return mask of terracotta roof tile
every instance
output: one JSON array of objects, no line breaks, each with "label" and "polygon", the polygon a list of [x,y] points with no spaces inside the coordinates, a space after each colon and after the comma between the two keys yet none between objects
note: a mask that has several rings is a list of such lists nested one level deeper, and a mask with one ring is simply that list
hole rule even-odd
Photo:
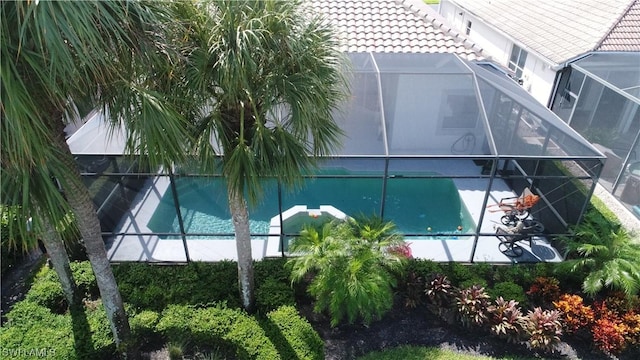
[{"label": "terracotta roof tile", "polygon": [[327,18],[336,28],[341,36],[342,47],[345,52],[370,52],[423,53],[455,53],[468,60],[483,59],[482,49],[465,37],[443,25],[444,21],[437,12],[418,0],[307,0],[307,4],[312,10],[324,13]]},{"label": "terracotta roof tile", "polygon": [[629,6],[619,19],[614,24],[608,33],[602,39],[596,49],[599,51],[640,51],[640,0],[634,0]]}]

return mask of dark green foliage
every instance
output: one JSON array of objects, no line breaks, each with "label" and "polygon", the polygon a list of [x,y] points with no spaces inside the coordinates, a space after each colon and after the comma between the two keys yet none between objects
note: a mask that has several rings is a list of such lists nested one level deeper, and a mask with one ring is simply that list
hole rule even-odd
[{"label": "dark green foliage", "polygon": [[290,252],[295,255],[288,262],[292,269],[292,281],[299,282],[313,274],[313,279],[308,288],[309,293],[315,298],[315,312],[329,311],[332,327],[344,320],[353,324],[357,319],[368,324],[384,315],[393,305],[394,295],[393,290],[396,285],[396,275],[403,273],[404,266],[407,260],[406,252],[392,251],[405,244],[401,236],[394,231],[395,225],[389,222],[382,222],[375,217],[370,219],[336,221],[316,227],[308,226],[302,230],[300,236],[294,239],[289,248]]},{"label": "dark green foliage", "polygon": [[295,306],[296,303],[294,291],[289,282],[283,282],[281,279],[267,278],[262,282],[257,284],[256,295],[256,306],[258,312],[264,314],[283,305],[290,305]]},{"label": "dark green foliage", "polygon": [[190,344],[197,346],[217,347],[222,353],[232,354],[239,359],[263,359],[268,360],[281,358],[273,344],[257,321],[239,309],[229,309],[222,306],[198,309],[187,305],[171,305],[164,311],[156,328],[167,340],[180,342],[188,340]]},{"label": "dark green foliage", "polygon": [[522,306],[526,306],[526,300],[527,298],[523,287],[513,282],[508,281],[496,283],[492,288],[491,287],[488,291],[494,301],[500,297],[507,301],[514,300]]},{"label": "dark green foliage", "polygon": [[149,310],[145,310],[130,317],[129,321],[132,333],[135,339],[141,343],[145,343],[150,341],[155,334],[155,329],[158,322],[160,318],[160,314],[157,312]]},{"label": "dark green foliage", "polygon": [[267,258],[269,259],[264,259],[255,263],[254,266],[255,280],[257,285],[269,278],[286,282],[290,282],[290,277],[291,273],[289,268],[285,266],[287,259],[285,258]]},{"label": "dark green foliage", "polygon": [[299,314],[295,307],[291,306],[283,306],[269,313],[263,323],[267,335],[272,341],[279,353],[282,359],[319,360],[324,359],[324,344],[318,333],[314,330],[309,322]]},{"label": "dark green foliage", "polygon": [[399,291],[404,300],[405,307],[410,308],[415,308],[423,303],[425,285],[425,281],[423,277],[418,275],[415,271],[409,271],[399,282]]},{"label": "dark green foliage", "polygon": [[75,281],[79,291],[89,297],[95,297],[99,296],[99,291],[97,286],[96,279],[89,261],[78,261],[74,262],[71,262],[70,265]]},{"label": "dark green foliage", "polygon": [[582,287],[583,291],[592,297],[604,289],[611,289],[623,291],[628,297],[640,293],[640,263],[638,259],[640,255],[640,244],[634,243],[629,233],[618,223],[613,223],[605,216],[596,210],[591,210],[585,215],[585,219],[575,230],[575,236],[569,236],[560,238],[566,249],[566,261],[559,266],[560,271],[577,273],[583,276]]},{"label": "dark green foliage", "polygon": [[451,282],[453,286],[459,286],[463,281],[471,279],[476,277],[473,271],[472,266],[459,263],[455,262],[450,262],[443,266],[444,274],[448,277]]},{"label": "dark green foliage", "polygon": [[414,258],[409,260],[406,267],[406,272],[409,273],[413,272],[418,276],[424,279],[430,279],[433,274],[439,274],[443,273],[443,266],[439,263],[429,260],[422,259],[418,259]]},{"label": "dark green foliage", "polygon": [[[57,273],[52,269],[47,266],[42,266],[35,276],[33,284],[26,295],[26,299],[48,308],[52,311],[58,313],[64,313],[67,309],[67,305]],[[70,266],[79,291],[84,298],[94,298],[98,296],[98,290],[94,275],[90,264],[87,260],[82,262],[71,262]]]},{"label": "dark green foliage", "polygon": [[34,349],[33,353],[20,353],[10,354],[9,359],[32,359],[36,357],[34,353],[40,354],[42,358],[63,360],[74,359],[113,359],[115,355],[115,347],[105,312],[102,305],[99,301],[72,316],[68,313],[63,315],[53,313],[47,308],[31,301],[25,300],[15,304],[11,311],[7,315],[8,321],[0,330],[0,339],[3,349]]},{"label": "dark green foliage", "polygon": [[114,266],[114,272],[124,300],[135,308],[148,310],[161,311],[170,304],[206,304],[215,302],[226,301],[230,307],[239,307],[237,280],[237,267],[235,262],[224,261],[215,263],[204,263],[196,262],[178,266],[158,266],[147,264],[126,264]]},{"label": "dark green foliage", "polygon": [[487,288],[488,286],[487,280],[484,279],[479,277],[475,276],[467,280],[463,281],[459,283],[458,287],[462,289],[464,288],[468,288],[472,286],[477,285],[484,288]]},{"label": "dark green foliage", "polygon": [[67,306],[62,287],[59,282],[58,276],[53,270],[44,265],[36,275],[34,282],[24,298],[27,300],[47,308],[52,311],[61,314],[65,312]]}]

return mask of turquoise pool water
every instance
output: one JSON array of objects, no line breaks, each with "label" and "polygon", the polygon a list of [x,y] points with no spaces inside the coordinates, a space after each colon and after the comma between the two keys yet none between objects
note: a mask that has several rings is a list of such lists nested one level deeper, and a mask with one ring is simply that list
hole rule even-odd
[{"label": "turquoise pool water", "polygon": [[[468,211],[462,202],[452,179],[430,178],[410,178],[396,177],[388,180],[385,207],[385,219],[393,221],[400,232],[407,234],[454,233],[459,225],[463,227],[463,232],[471,232],[476,227]],[[316,178],[308,180],[303,188],[293,193],[283,191],[283,211],[295,205],[306,205],[310,209],[317,209],[321,205],[331,205],[349,215],[379,213],[382,193],[382,178]],[[232,234],[234,231],[227,203],[225,181],[219,178],[176,178],[176,185],[186,233]],[[275,182],[266,182],[263,202],[249,209],[250,227],[253,234],[269,234],[270,219],[278,214],[277,188]],[[167,189],[148,224],[148,228],[154,232],[165,233],[180,232],[171,190]]]}]

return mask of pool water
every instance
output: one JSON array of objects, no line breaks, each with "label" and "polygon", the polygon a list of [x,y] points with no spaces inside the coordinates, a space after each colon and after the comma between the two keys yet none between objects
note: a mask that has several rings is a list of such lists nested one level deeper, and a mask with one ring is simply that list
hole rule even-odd
[{"label": "pool water", "polygon": [[[409,178],[398,177],[388,179],[384,217],[394,222],[401,233],[408,234],[455,233],[458,226],[462,226],[465,233],[474,231],[475,225],[452,180],[439,178]],[[379,214],[382,192],[382,178],[315,178],[308,179],[304,187],[294,192],[282,191],[282,211],[296,205],[305,205],[309,208],[317,208],[321,205],[331,205],[351,216],[362,214],[368,215]],[[226,183],[222,178],[177,178],[175,181],[186,233],[233,234],[234,230],[227,202]],[[249,208],[250,226],[252,234],[269,234],[270,219],[278,214],[278,195],[276,181],[265,182],[263,201],[258,205]],[[149,230],[159,233],[180,233],[179,226],[171,190],[167,189],[148,224]]]}]

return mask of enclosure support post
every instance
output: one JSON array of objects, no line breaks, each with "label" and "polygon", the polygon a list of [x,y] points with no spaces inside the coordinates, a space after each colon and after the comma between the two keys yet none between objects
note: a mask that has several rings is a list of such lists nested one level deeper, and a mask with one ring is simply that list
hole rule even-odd
[{"label": "enclosure support post", "polygon": [[172,193],[174,200],[174,204],[177,216],[180,229],[181,237],[183,244],[184,249],[187,263],[191,262],[188,249],[183,220],[181,213],[176,185],[175,184],[175,179],[172,168],[170,166],[168,169],[170,180],[170,185]]},{"label": "enclosure support post", "polygon": [[279,236],[281,255],[284,259],[285,256],[284,247],[284,230],[283,226],[282,209],[282,196],[281,185],[280,181],[277,182],[278,198],[278,212],[280,229]]},{"label": "enclosure support post", "polygon": [[477,245],[479,240],[479,235],[483,222],[485,211],[487,207],[489,195],[492,188],[493,181],[495,177],[497,172],[498,162],[498,156],[493,161],[491,172],[487,188],[485,194],[479,218],[474,237],[474,241],[470,258],[469,262],[474,263],[475,254],[477,249]]}]

